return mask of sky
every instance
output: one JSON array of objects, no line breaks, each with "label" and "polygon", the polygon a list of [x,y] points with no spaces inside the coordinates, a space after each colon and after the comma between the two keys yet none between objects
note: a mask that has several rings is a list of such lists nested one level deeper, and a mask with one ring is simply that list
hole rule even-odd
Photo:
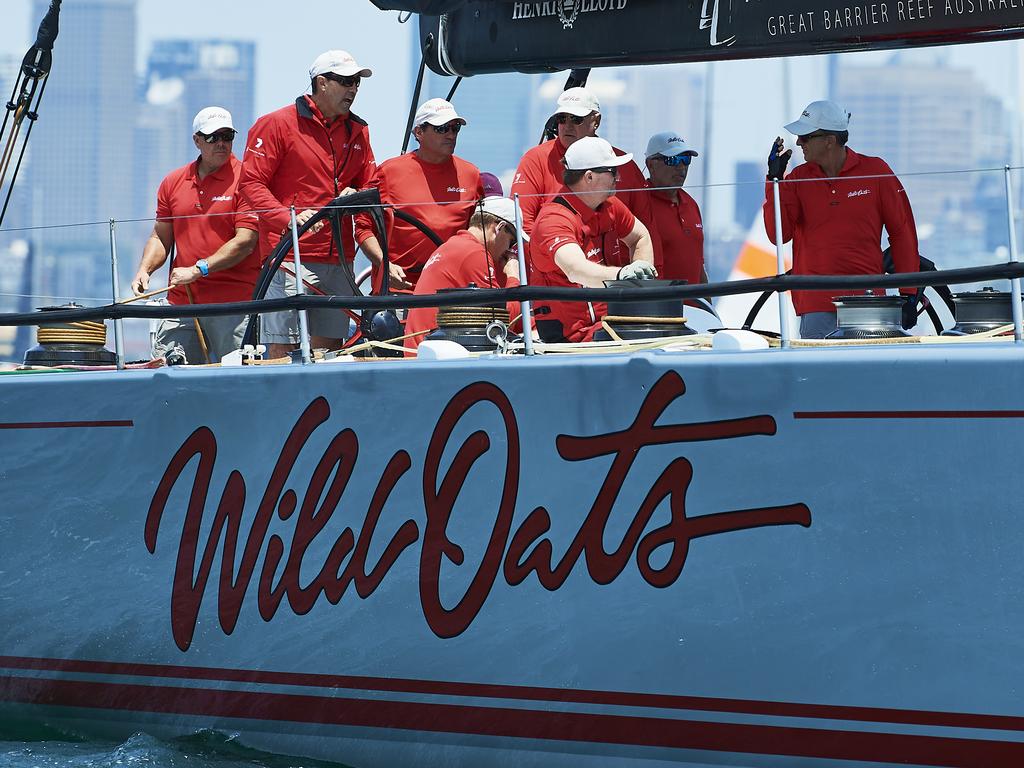
[{"label": "sky", "polygon": [[[334,47],[349,50],[360,63],[373,69],[375,74],[361,89],[355,110],[370,123],[375,154],[380,161],[400,151],[411,90],[410,38],[415,32],[415,22],[401,25],[395,12],[382,12],[366,0],[304,0],[283,13],[281,0],[240,0],[217,3],[206,0],[138,0],[138,67],[140,72],[153,39],[171,37],[235,37],[257,41],[257,113],[262,114],[292,101],[308,85],[307,68],[318,53]],[[784,64],[780,59],[717,63],[715,67],[712,125],[711,183],[730,183],[736,160],[763,159],[782,125],[796,118],[806,103],[825,96],[826,77],[823,57],[798,57]],[[1002,42],[916,50],[905,55],[947,58],[952,65],[972,68],[991,91],[1003,97],[1009,106],[1017,105],[1016,42]],[[34,39],[39,20],[30,18],[30,0],[4,0],[4,24],[0,25],[0,51],[22,55]],[[842,54],[852,62],[875,63],[892,52]],[[717,219],[729,215],[731,208],[725,199],[716,202]],[[788,65],[790,87],[787,105],[782,75]],[[55,66],[59,66],[59,37],[55,48]],[[705,64],[692,64],[694,70],[704,72]],[[77,0],[64,0],[65,7]]]}]

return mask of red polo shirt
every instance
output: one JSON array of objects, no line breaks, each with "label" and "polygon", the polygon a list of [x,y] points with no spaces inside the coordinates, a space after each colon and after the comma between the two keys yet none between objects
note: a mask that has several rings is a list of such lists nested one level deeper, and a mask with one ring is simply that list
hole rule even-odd
[{"label": "red polo shirt", "polygon": [[[249,132],[244,158],[240,192],[260,215],[260,229],[263,258],[267,258],[290,223],[290,206],[294,205],[297,211],[322,208],[348,186],[357,190],[367,186],[376,168],[366,123],[353,113],[328,124],[309,96],[300,96],[295,103],[259,118]],[[300,252],[303,261],[338,263],[338,251],[328,225],[315,234],[308,233],[300,240]],[[355,252],[351,216],[342,219],[342,249],[347,259],[353,260]]]},{"label": "red polo shirt", "polygon": [[[429,258],[423,269],[415,290],[415,295],[431,295],[443,289],[468,287],[471,282],[480,288],[511,288],[520,285],[519,280],[495,269],[492,261],[481,243],[468,231],[462,230],[437,249]],[[405,334],[436,329],[437,308],[430,307],[409,310],[405,325]],[[424,334],[406,338],[404,343],[408,349],[415,350],[428,334]],[[518,302],[508,302],[507,308],[511,321],[522,313]]]},{"label": "red polo shirt", "polygon": [[[258,218],[237,191],[242,165],[233,154],[218,170],[201,179],[198,175],[198,160],[173,171],[165,177],[158,188],[156,214],[157,220],[170,220],[175,244],[174,267],[192,267],[200,259],[208,258],[234,237],[238,228],[258,230]],[[215,272],[190,284],[195,303],[220,303],[250,300],[260,268],[260,256],[257,249],[231,268]],[[179,286],[167,293],[170,304],[190,304],[185,287]]]},{"label": "red polo shirt", "polygon": [[[543,194],[547,196],[521,197],[520,204],[523,215],[524,230],[532,236],[534,222],[543,204],[549,201],[564,188],[563,179],[565,149],[557,138],[531,148],[521,159],[511,186],[510,194],[531,195]],[[646,180],[635,162],[632,161],[618,168],[619,174],[615,187],[620,190],[639,190],[617,192],[616,196],[650,231],[655,251],[655,264],[661,259],[659,239],[656,235],[650,200],[650,193],[646,191]],[[622,156],[627,153],[614,147],[615,155]]]},{"label": "red polo shirt", "polygon": [[[780,185],[783,242],[793,241],[793,275],[880,275],[884,273],[881,239],[883,225],[888,235],[897,272],[918,272],[920,262],[916,229],[911,207],[903,186],[884,160],[847,150],[846,160],[836,180],[828,180],[817,162],[798,165],[785,180],[813,180]],[[845,289],[841,291],[793,291],[793,304],[798,315],[812,312],[835,312],[832,297],[866,292]],[[771,241],[775,242],[774,203],[772,184],[768,181],[763,212],[766,230]],[[900,289],[912,295],[914,288]]]},{"label": "red polo shirt", "polygon": [[[581,287],[569,280],[554,260],[557,250],[568,243],[578,244],[588,259],[594,262],[619,267],[629,263],[629,252],[619,248],[619,241],[630,233],[637,219],[616,195],[593,211],[564,186],[557,197],[543,206],[534,224],[529,255],[534,285]],[[560,336],[570,341],[590,341],[599,326],[600,319],[606,314],[606,305],[602,303],[564,302],[537,302],[535,321],[544,340],[556,340]],[[549,324],[553,322],[560,324],[560,328]]]},{"label": "red polo shirt", "polygon": [[[467,225],[475,204],[483,195],[479,169],[473,164],[454,156],[441,164],[424,163],[415,151],[383,162],[369,183],[380,190],[382,202],[398,205],[400,210],[420,220],[436,233],[444,243]],[[414,286],[425,263],[438,246],[413,225],[395,217],[391,210],[386,210],[387,234],[390,261],[404,269],[409,280]],[[377,234],[368,215],[356,216],[356,242],[361,245],[366,239]],[[374,284],[379,284],[375,271]]]},{"label": "red polo shirt", "polygon": [[651,192],[650,201],[656,229],[651,236],[660,240],[661,264],[656,264],[660,279],[682,279],[691,284],[701,283],[704,266],[704,238],[701,215],[696,201],[685,191],[678,190],[677,202],[670,201],[657,192]]}]

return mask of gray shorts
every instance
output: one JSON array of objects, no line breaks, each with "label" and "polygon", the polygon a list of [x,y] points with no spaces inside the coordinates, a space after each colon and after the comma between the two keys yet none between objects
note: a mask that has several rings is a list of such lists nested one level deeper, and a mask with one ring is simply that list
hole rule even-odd
[{"label": "gray shorts", "polygon": [[194,318],[166,319],[159,320],[153,339],[153,357],[162,357],[171,345],[176,344],[180,346],[189,364],[219,363],[223,356],[240,348],[243,335],[247,325],[248,316],[231,315],[198,318],[207,347],[208,355],[204,354],[198,335]]},{"label": "gray shorts", "polygon": [[810,312],[800,316],[800,335],[802,339],[821,339],[837,329],[837,316],[835,312]]},{"label": "gray shorts", "polygon": [[[315,286],[328,295],[353,296],[352,287],[345,273],[346,267],[339,264],[309,263],[302,266],[304,282]],[[261,339],[264,343],[299,344],[298,311],[290,311],[266,313],[261,316]],[[318,309],[307,311],[309,335],[344,340],[349,336],[349,317],[342,309]],[[292,272],[294,268],[294,262],[284,262],[274,276],[266,295],[267,299],[293,296],[296,292],[296,282]],[[306,294],[316,295],[307,285],[303,287]]]}]

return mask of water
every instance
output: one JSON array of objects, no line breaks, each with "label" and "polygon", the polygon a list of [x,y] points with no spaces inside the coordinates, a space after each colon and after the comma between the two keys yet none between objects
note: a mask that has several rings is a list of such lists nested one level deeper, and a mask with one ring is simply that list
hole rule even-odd
[{"label": "water", "polygon": [[47,728],[20,728],[13,730],[0,725],[0,768],[111,768],[152,766],[156,768],[347,768],[341,764],[268,754],[242,746],[229,737],[218,733],[206,732],[171,741],[162,741],[145,734],[137,734],[121,743],[82,739]]}]

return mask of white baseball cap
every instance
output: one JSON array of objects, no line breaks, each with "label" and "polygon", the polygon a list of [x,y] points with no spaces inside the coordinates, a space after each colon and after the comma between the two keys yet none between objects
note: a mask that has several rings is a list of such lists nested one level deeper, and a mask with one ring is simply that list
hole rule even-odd
[{"label": "white baseball cap", "polygon": [[426,101],[421,105],[416,113],[413,126],[419,126],[425,123],[435,126],[442,126],[454,121],[458,121],[464,126],[468,122],[458,114],[451,103],[443,99],[436,98]]},{"label": "white baseball cap", "polygon": [[848,130],[850,114],[833,102],[825,100],[811,102],[805,109],[799,119],[785,126],[785,130],[795,135],[800,136],[810,134],[818,130],[833,131],[839,132]]},{"label": "white baseball cap", "polygon": [[[515,209],[513,201],[506,197],[489,197],[483,199],[480,205],[480,209],[503,220],[515,228]],[[524,242],[529,242],[529,237],[524,230],[523,235]]]},{"label": "white baseball cap", "polygon": [[683,154],[698,156],[697,152],[688,146],[684,139],[674,132],[662,132],[652,136],[648,143],[645,157],[649,158],[658,155],[666,157],[671,157]]},{"label": "white baseball cap", "polygon": [[224,107],[212,106],[200,110],[196,115],[193,121],[193,134],[202,133],[200,134],[210,135],[223,128],[228,128],[234,131],[231,114]]},{"label": "white baseball cap", "polygon": [[595,112],[600,113],[600,103],[596,96],[590,91],[583,87],[574,87],[563,91],[558,97],[555,114],[560,114],[564,113],[576,116],[583,117]]},{"label": "white baseball cap", "polygon": [[360,67],[351,54],[343,50],[329,50],[318,56],[314,61],[309,70],[310,80],[326,73],[331,73],[345,77],[351,77],[357,75],[366,78],[372,76],[372,71],[367,68]]},{"label": "white baseball cap", "polygon": [[598,168],[623,166],[633,159],[631,152],[621,156],[616,155],[610,143],[604,139],[597,137],[587,137],[576,140],[566,151],[564,161],[566,168],[570,170],[586,170]]}]

